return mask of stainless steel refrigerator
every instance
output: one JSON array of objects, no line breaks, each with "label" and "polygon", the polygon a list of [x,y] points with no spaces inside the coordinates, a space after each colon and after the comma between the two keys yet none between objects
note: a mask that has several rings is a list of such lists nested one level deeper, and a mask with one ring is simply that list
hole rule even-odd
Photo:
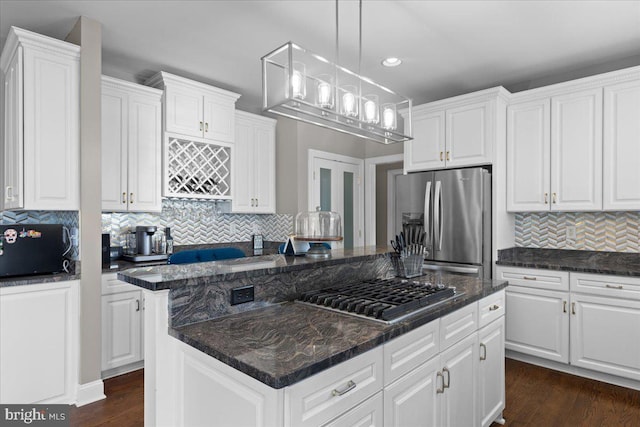
[{"label": "stainless steel refrigerator", "polygon": [[428,252],[425,258],[425,268],[443,270],[491,279],[491,172],[487,168],[468,168],[415,173],[396,176],[395,189],[395,230],[398,235],[404,226],[423,226],[426,233],[425,242]]}]

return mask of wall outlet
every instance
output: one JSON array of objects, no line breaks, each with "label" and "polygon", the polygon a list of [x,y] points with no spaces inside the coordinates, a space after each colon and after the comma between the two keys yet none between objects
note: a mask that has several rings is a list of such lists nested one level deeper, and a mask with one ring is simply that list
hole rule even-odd
[{"label": "wall outlet", "polygon": [[576,227],[574,226],[567,226],[566,229],[566,240],[569,241],[575,242],[577,238],[576,233]]},{"label": "wall outlet", "polygon": [[250,285],[239,288],[231,289],[231,305],[235,305],[248,302],[254,301],[254,286]]}]

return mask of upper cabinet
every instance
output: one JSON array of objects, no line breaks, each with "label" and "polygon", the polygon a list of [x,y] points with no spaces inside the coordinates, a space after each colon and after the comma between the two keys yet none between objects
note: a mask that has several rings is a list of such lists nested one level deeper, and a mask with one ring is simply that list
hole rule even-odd
[{"label": "upper cabinet", "polygon": [[611,85],[604,87],[604,149],[603,206],[605,210],[640,210],[640,78],[634,81]]},{"label": "upper cabinet", "polygon": [[234,154],[232,158],[232,186],[233,190],[232,211],[236,213],[275,213],[276,209],[275,194],[275,140],[276,120],[236,110]]},{"label": "upper cabinet", "polygon": [[12,27],[0,58],[0,64],[4,77],[4,102],[3,189],[2,200],[4,209],[45,210],[79,210],[79,67],[80,47],[75,45]]},{"label": "upper cabinet", "polygon": [[164,72],[160,72],[147,81],[148,85],[159,88],[164,89],[164,127],[165,131],[183,135],[224,142],[234,142],[234,122],[235,102],[241,95]]},{"label": "upper cabinet", "polygon": [[413,109],[413,139],[404,143],[404,170],[408,172],[489,164],[493,163],[494,144],[497,138],[498,121],[498,108],[504,111],[507,92],[502,88],[496,88],[418,106]]},{"label": "upper cabinet", "polygon": [[166,197],[181,197],[203,199],[231,199],[231,162],[235,130],[235,102],[240,95],[164,72],[159,72],[145,83],[163,90],[164,111],[163,116],[163,168],[162,195]]},{"label": "upper cabinet", "polygon": [[102,211],[161,212],[161,101],[162,91],[104,76],[102,80]]},{"label": "upper cabinet", "polygon": [[[637,166],[640,159],[640,119],[640,69],[636,68],[515,94],[507,112],[507,211],[586,211],[640,209],[640,171]],[[623,81],[609,86],[605,83]]]}]

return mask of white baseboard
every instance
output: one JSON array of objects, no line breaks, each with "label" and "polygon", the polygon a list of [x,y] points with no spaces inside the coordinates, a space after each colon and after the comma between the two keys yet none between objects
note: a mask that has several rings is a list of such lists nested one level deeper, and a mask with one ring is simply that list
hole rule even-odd
[{"label": "white baseboard", "polygon": [[106,398],[104,391],[104,384],[101,379],[88,383],[79,385],[77,394],[76,405],[78,407],[98,401]]},{"label": "white baseboard", "polygon": [[144,368],[144,361],[138,361],[127,365],[102,371],[102,379],[105,380],[117,376],[132,372]]}]

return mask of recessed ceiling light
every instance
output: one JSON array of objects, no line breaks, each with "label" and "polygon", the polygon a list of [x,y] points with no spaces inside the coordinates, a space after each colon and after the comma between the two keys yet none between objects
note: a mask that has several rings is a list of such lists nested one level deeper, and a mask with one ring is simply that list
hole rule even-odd
[{"label": "recessed ceiling light", "polygon": [[403,61],[398,58],[394,57],[391,57],[387,58],[382,61],[382,65],[386,66],[387,67],[395,67],[401,64],[402,62]]}]

